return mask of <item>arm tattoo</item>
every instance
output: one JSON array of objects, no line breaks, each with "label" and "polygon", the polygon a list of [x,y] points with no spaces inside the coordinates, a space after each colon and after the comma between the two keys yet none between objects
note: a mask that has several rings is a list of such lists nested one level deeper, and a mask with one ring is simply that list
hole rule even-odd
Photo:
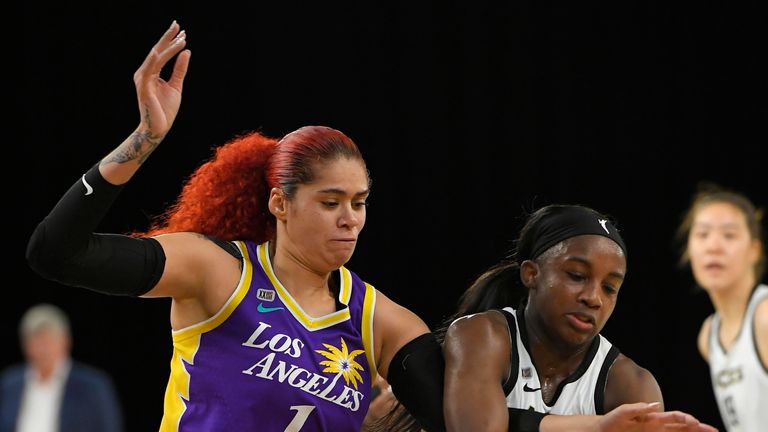
[{"label": "arm tattoo", "polygon": [[[126,146],[122,146],[102,162],[105,163],[113,162],[118,163],[124,163],[138,158],[139,165],[143,163],[159,144],[161,140],[155,139],[146,132],[136,132],[131,135],[129,144]],[[150,145],[145,148],[142,148],[145,141]]]},{"label": "arm tattoo", "polygon": [[[102,161],[102,164],[111,162],[122,163],[137,159],[139,165],[143,164],[160,143],[164,137],[164,135],[154,136],[148,131],[134,132],[129,139],[128,145],[122,145],[117,149],[107,158]],[[150,130],[149,116],[147,109],[147,114],[144,115]],[[148,145],[144,145],[145,141]]]}]

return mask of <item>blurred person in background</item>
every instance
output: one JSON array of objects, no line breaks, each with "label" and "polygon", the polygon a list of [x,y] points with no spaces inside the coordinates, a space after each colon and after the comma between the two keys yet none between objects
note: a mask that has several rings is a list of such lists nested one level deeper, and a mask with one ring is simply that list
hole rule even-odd
[{"label": "blurred person in background", "polygon": [[25,363],[6,368],[0,376],[0,432],[70,432],[121,432],[123,428],[122,410],[111,378],[104,371],[71,359],[72,339],[68,317],[60,308],[50,304],[37,304],[26,311],[21,320],[19,331]]},{"label": "blurred person in background", "polygon": [[760,283],[765,269],[765,256],[762,238],[762,214],[748,197],[738,192],[729,190],[713,184],[703,184],[694,197],[677,232],[685,245],[681,263],[689,264],[697,284],[707,292],[715,312],[704,320],[698,336],[698,349],[709,365],[713,388],[722,420],[729,432],[742,431],[764,431],[768,429],[768,286]]}]

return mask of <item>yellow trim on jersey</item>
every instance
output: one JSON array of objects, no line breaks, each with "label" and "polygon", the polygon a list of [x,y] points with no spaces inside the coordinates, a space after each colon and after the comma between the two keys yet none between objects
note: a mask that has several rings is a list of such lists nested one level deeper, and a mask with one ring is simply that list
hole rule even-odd
[{"label": "yellow trim on jersey", "polygon": [[376,299],[376,291],[374,287],[367,283],[364,284],[366,290],[363,305],[361,329],[363,343],[371,374],[371,383],[375,383],[378,374],[375,360],[374,347],[373,321]]},{"label": "yellow trim on jersey", "polygon": [[[337,311],[322,317],[316,318],[309,316],[293,298],[287,290],[276,277],[273,271],[268,252],[268,241],[258,246],[258,260],[279,296],[288,309],[297,320],[306,328],[311,331],[323,329],[344,321],[350,319],[349,309],[347,308]],[[350,283],[351,279],[347,276],[346,278],[342,276],[342,285],[339,293],[351,291]]]},{"label": "yellow trim on jersey", "polygon": [[180,342],[189,337],[198,335],[213,330],[227,319],[242,301],[249,290],[252,278],[253,270],[253,266],[252,261],[248,254],[247,248],[244,243],[236,240],[235,244],[240,250],[243,257],[243,271],[238,285],[228,300],[216,314],[210,318],[201,322],[176,331],[172,332],[174,344]]},{"label": "yellow trim on jersey", "polygon": [[186,409],[185,400],[189,400],[189,394],[190,376],[186,369],[185,364],[194,364],[194,358],[200,344],[200,338],[203,333],[213,330],[227,319],[242,301],[249,290],[252,278],[253,266],[244,243],[235,241],[243,256],[243,269],[239,283],[228,300],[214,316],[206,320],[177,331],[172,331],[173,347],[170,376],[166,389],[164,400],[164,413],[159,431],[163,432],[177,431],[180,419]]},{"label": "yellow trim on jersey", "polygon": [[341,279],[340,283],[341,283],[339,294],[339,299],[342,304],[348,305],[349,301],[351,297],[352,290],[351,277],[349,270],[342,266],[340,269]]},{"label": "yellow trim on jersey", "polygon": [[186,409],[185,400],[189,400],[189,392],[190,376],[185,367],[185,362],[189,364],[194,364],[194,357],[199,347],[201,334],[196,334],[195,337],[186,337],[184,341],[180,342],[174,342],[174,348],[171,363],[171,371],[169,380],[164,397],[164,413],[160,427],[160,432],[174,432],[178,430],[179,423],[182,416]]}]

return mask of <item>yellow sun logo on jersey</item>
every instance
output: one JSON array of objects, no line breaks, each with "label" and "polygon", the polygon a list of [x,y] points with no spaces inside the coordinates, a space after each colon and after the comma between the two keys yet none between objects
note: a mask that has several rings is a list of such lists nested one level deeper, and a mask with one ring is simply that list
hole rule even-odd
[{"label": "yellow sun logo on jersey", "polygon": [[354,360],[357,355],[364,353],[364,350],[356,350],[349,352],[345,341],[341,337],[341,349],[329,344],[323,344],[329,351],[319,350],[314,350],[328,359],[320,362],[320,365],[327,367],[321,372],[328,372],[337,374],[341,373],[347,385],[351,384],[356,390],[358,380],[361,384],[363,380],[357,370],[363,370],[362,366]]}]

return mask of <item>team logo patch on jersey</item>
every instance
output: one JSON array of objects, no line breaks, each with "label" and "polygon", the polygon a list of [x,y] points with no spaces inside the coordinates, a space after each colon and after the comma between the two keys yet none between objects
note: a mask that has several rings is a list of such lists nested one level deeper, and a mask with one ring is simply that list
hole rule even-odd
[{"label": "team logo patch on jersey", "polygon": [[716,383],[719,387],[726,388],[743,380],[743,375],[740,367],[730,369],[724,369],[718,372],[716,378]]},{"label": "team logo patch on jersey", "polygon": [[268,301],[274,301],[276,294],[277,293],[273,290],[263,289],[259,288],[256,295],[259,300]]},{"label": "team logo patch on jersey", "polygon": [[364,368],[354,359],[365,351],[361,349],[348,352],[347,344],[341,337],[341,349],[329,344],[322,344],[329,350],[314,350],[329,360],[320,361],[319,365],[326,366],[322,372],[327,373],[341,374],[345,380],[347,385],[352,385],[356,390],[358,381],[362,384],[363,380],[358,371]]},{"label": "team logo patch on jersey", "polygon": [[527,367],[523,367],[521,373],[523,378],[531,378],[532,375],[531,368]]}]

